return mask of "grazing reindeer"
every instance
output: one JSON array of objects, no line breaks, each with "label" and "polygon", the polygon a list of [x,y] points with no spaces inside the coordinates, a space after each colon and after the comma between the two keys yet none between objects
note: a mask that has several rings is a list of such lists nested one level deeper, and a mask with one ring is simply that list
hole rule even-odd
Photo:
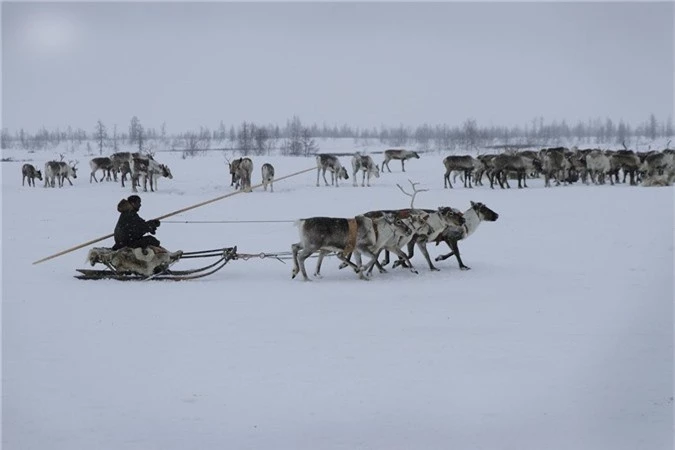
[{"label": "grazing reindeer", "polygon": [[361,155],[357,153],[352,157],[353,181],[353,187],[358,185],[356,177],[359,170],[363,171],[362,187],[366,185],[366,173],[367,175],[367,186],[370,187],[370,179],[372,174],[378,179],[380,175],[378,166],[374,162],[372,158],[368,155]]},{"label": "grazing reindeer", "polygon": [[641,165],[640,171],[644,173],[646,177],[651,177],[655,175],[662,175],[670,168],[675,167],[675,159],[672,153],[666,152],[657,152],[653,154],[647,155]]},{"label": "grazing reindeer", "polygon": [[76,169],[77,162],[73,163],[68,163],[61,161],[48,161],[45,165],[45,178],[44,187],[55,187],[56,181],[57,179],[59,187],[63,187],[63,181],[67,180],[72,187],[73,184],[70,178],[71,176],[76,179],[77,177],[77,167]]},{"label": "grazing reindeer", "polygon": [[567,149],[563,147],[559,147],[555,148],[549,148],[540,150],[539,155],[541,162],[542,170],[545,180],[545,187],[550,187],[551,185],[550,180],[552,176],[556,179],[556,186],[560,185],[562,181],[566,180],[571,165],[567,159],[565,153]]},{"label": "grazing reindeer", "polygon": [[618,174],[619,170],[623,170],[624,174],[624,183],[626,174],[630,175],[630,185],[637,185],[636,175],[640,167],[640,162],[639,158],[634,151],[625,149],[627,150],[619,150],[611,154],[610,158],[610,177],[615,176],[617,184],[619,182],[619,178]]},{"label": "grazing reindeer", "polygon": [[236,191],[240,189],[250,193],[251,187],[251,176],[253,168],[253,164],[251,159],[247,157],[241,157],[232,161],[228,160],[229,171],[232,177],[231,186],[234,185]]},{"label": "grazing reindeer", "polygon": [[468,270],[471,268],[464,264],[461,258],[458,246],[458,241],[462,240],[474,233],[482,221],[488,221],[493,222],[497,220],[499,215],[482,203],[470,201],[471,207],[464,212],[465,224],[463,233],[455,236],[441,235],[436,241],[437,246],[441,242],[445,242],[451,249],[450,253],[436,257],[434,261],[443,261],[454,254],[461,270]]},{"label": "grazing reindeer", "polygon": [[326,187],[328,184],[326,177],[326,171],[329,170],[331,174],[331,185],[338,187],[338,179],[349,179],[347,171],[341,164],[337,156],[329,154],[316,154],[317,172],[317,179],[316,186],[319,187],[319,177],[321,172],[323,173],[323,177]]},{"label": "grazing reindeer", "polygon": [[575,148],[570,152],[565,155],[570,165],[570,176],[574,171],[579,176],[583,184],[588,185],[588,171],[586,159],[586,155],[592,150],[580,150]]},{"label": "grazing reindeer", "polygon": [[245,192],[251,192],[251,177],[253,168],[253,164],[250,158],[245,157],[240,159],[240,163],[237,168],[236,173],[236,187],[241,190]]},{"label": "grazing reindeer", "polygon": [[[304,281],[309,281],[306,271],[304,262],[312,254],[318,251],[323,253],[331,251],[338,251],[338,257],[352,267],[361,279],[367,279],[361,259],[361,253],[370,256],[371,260],[365,268],[370,267],[374,262],[377,253],[386,243],[411,233],[410,228],[401,221],[389,216],[373,219],[367,217],[363,215],[359,215],[352,219],[323,217],[315,217],[296,221],[300,234],[300,242],[292,245],[293,262],[292,279],[301,271]],[[346,259],[346,255],[351,252],[355,253],[356,265]]]},{"label": "grazing reindeer", "polygon": [[132,192],[138,192],[136,187],[140,185],[140,179],[142,176],[143,182],[143,190],[147,193],[147,188],[148,178],[150,181],[150,188],[153,193],[157,188],[157,181],[159,177],[174,178],[168,166],[159,163],[153,159],[135,158],[132,159],[131,168]]},{"label": "grazing reindeer", "polygon": [[471,180],[472,173],[478,166],[476,161],[472,156],[468,155],[457,156],[451,155],[443,159],[443,163],[446,169],[444,177],[444,188],[448,187],[453,188],[452,184],[450,181],[450,174],[454,171],[461,171],[464,175],[464,187],[467,188],[467,180],[468,182],[468,187],[472,189]]},{"label": "grazing reindeer", "polygon": [[132,170],[131,166],[134,158],[139,159],[154,160],[154,156],[151,154],[145,154],[138,152],[119,152],[111,155],[110,157],[112,164],[112,173],[114,181],[117,182],[117,173],[120,173],[121,181],[121,186],[125,187],[126,176],[132,174]]},{"label": "grazing reindeer", "polygon": [[237,181],[237,170],[241,162],[242,158],[236,159],[234,161],[230,161],[230,160],[226,155],[226,160],[228,164],[228,169],[231,176],[231,182],[230,186],[234,186]]},{"label": "grazing reindeer", "polygon": [[41,171],[36,169],[33,165],[27,163],[22,166],[22,185],[23,187],[27,178],[28,180],[28,185],[35,187],[35,178],[38,178],[38,180],[42,181],[42,175]]},{"label": "grazing reindeer", "polygon": [[270,188],[270,192],[273,192],[273,183],[275,172],[274,167],[268,163],[264,163],[261,168],[262,182],[265,192],[269,183]]},{"label": "grazing reindeer", "polygon": [[[610,159],[602,150],[594,149],[587,153],[585,157],[587,170],[592,182],[595,184],[605,184],[605,178],[610,172],[611,168]],[[614,184],[612,176],[609,177],[611,184]]]},{"label": "grazing reindeer", "polygon": [[508,172],[515,172],[517,176],[519,189],[523,187],[527,188],[526,180],[527,174],[540,169],[540,164],[539,160],[524,155],[504,153],[495,156],[492,162],[493,166],[490,176],[490,187],[494,189],[494,179],[496,178],[501,188],[510,188],[508,181]]},{"label": "grazing reindeer", "polygon": [[476,167],[474,177],[473,176],[475,185],[483,186],[482,178],[485,173],[489,179],[493,179],[491,175],[494,168],[493,162],[496,155],[492,154],[482,154],[484,155],[479,155],[475,158],[476,162]]},{"label": "grazing reindeer", "polygon": [[102,177],[100,181],[104,181],[104,177],[109,182],[112,178],[111,173],[113,170],[113,164],[111,158],[107,157],[97,157],[90,160],[89,164],[91,169],[90,180],[90,184],[93,180],[98,183],[95,173],[99,170],[103,171]]},{"label": "grazing reindeer", "polygon": [[400,160],[402,167],[402,171],[405,172],[404,163],[406,160],[414,158],[419,160],[420,156],[417,152],[401,149],[389,149],[384,151],[384,160],[382,164],[382,172],[384,172],[385,166],[391,174],[391,170],[388,163],[392,160]]}]

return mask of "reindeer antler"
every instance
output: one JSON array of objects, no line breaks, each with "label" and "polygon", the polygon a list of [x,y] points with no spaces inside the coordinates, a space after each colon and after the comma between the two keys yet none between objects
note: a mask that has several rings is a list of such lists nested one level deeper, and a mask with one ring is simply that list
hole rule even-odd
[{"label": "reindeer antler", "polygon": [[408,193],[397,183],[397,187],[406,195],[413,198],[411,200],[411,206],[410,204],[411,209],[414,209],[414,200],[416,196],[419,192],[424,192],[429,190],[427,189],[417,189],[416,186],[417,185],[421,183],[413,183],[409,178],[408,182],[409,181],[413,189],[413,193],[412,194]]}]

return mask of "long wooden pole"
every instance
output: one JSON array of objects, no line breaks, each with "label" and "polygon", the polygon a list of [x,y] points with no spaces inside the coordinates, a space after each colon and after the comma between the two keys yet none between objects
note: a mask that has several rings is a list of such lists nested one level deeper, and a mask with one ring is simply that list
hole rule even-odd
[{"label": "long wooden pole", "polygon": [[[244,191],[239,190],[202,202],[175,211],[155,218],[158,220],[163,219],[178,214],[206,205],[244,192]],[[93,244],[114,236],[112,233],[93,240],[91,240],[33,262],[32,264],[35,265],[82,248]],[[313,167],[277,178],[275,177],[274,182],[280,181],[316,169]],[[250,188],[253,189],[263,186],[263,182]]]}]

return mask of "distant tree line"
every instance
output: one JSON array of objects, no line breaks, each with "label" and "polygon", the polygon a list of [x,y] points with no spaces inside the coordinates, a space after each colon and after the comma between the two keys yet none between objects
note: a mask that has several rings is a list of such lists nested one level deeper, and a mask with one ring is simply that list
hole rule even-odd
[{"label": "distant tree line", "polygon": [[33,134],[23,129],[12,132],[3,127],[0,138],[1,149],[18,148],[32,150],[50,149],[64,144],[73,152],[85,143],[88,152],[93,153],[92,140],[99,155],[118,151],[121,143],[134,146],[140,151],[181,150],[184,157],[196,156],[213,149],[235,150],[244,155],[263,155],[277,149],[284,155],[310,155],[319,150],[315,139],[334,138],[353,138],[354,145],[366,147],[375,143],[396,147],[410,147],[420,150],[470,150],[493,146],[539,145],[544,146],[575,142],[580,145],[614,143],[618,145],[636,138],[651,140],[673,137],[672,117],[660,122],[652,113],[644,123],[632,125],[622,121],[616,123],[610,119],[591,119],[571,125],[564,121],[546,122],[542,116],[522,126],[509,127],[499,126],[480,126],[475,119],[468,119],[460,125],[452,126],[446,124],[409,126],[405,125],[362,128],[345,125],[306,125],[295,115],[282,127],[275,124],[263,125],[245,121],[238,125],[226,125],[221,121],[218,127],[212,130],[206,127],[172,135],[167,134],[165,122],[159,130],[144,127],[137,115],[131,118],[127,132],[118,130],[116,123],[110,130],[100,119],[90,131],[79,128],[48,130],[43,127]]}]

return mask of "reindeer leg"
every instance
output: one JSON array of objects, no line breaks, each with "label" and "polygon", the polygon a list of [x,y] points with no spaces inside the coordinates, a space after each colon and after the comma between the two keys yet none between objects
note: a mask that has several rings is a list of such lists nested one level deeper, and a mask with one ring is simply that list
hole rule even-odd
[{"label": "reindeer leg", "polygon": [[[357,274],[359,270],[359,266],[351,262],[350,258],[353,252],[348,254],[347,256],[342,255],[342,253],[338,252],[336,256],[341,260],[344,262],[340,265],[340,269],[348,266],[352,268]],[[356,260],[356,255],[355,258]]]},{"label": "reindeer leg", "polygon": [[322,276],[320,273],[320,271],[323,259],[325,255],[325,251],[320,250],[319,253],[317,260],[316,270],[315,271],[314,276],[318,278],[322,278]]},{"label": "reindeer leg", "polygon": [[299,272],[298,256],[298,252],[300,249],[300,243],[297,243],[292,245],[292,254],[293,264],[292,275],[292,279],[294,279]]},{"label": "reindeer leg", "polygon": [[407,258],[401,258],[399,255],[399,259],[393,263],[392,268],[395,268],[399,266],[404,267],[408,267],[407,262],[405,261],[409,261],[414,255],[414,246],[417,241],[417,237],[413,237],[408,243],[407,245],[408,253]]},{"label": "reindeer leg", "polygon": [[344,258],[343,262],[339,265],[339,268],[340,270],[349,266],[349,262],[351,262],[351,258],[352,252],[349,252]]},{"label": "reindeer leg", "polygon": [[404,163],[405,159],[401,159],[402,168],[402,172],[405,172]]},{"label": "reindeer leg", "polygon": [[384,266],[388,265],[390,261],[390,252],[387,250],[385,250],[385,256],[381,263],[380,264],[381,267]]},{"label": "reindeer leg", "polygon": [[452,251],[448,256],[454,254],[461,270],[470,270],[470,267],[466,266],[463,262],[461,258],[458,246],[458,241],[453,239],[448,239],[450,240],[446,240],[446,241],[450,247],[451,247]]},{"label": "reindeer leg", "polygon": [[[349,265],[353,267],[359,278],[364,280],[368,280],[364,273],[361,254],[359,250],[354,250],[353,253],[354,257],[356,261],[356,264],[349,262]],[[340,257],[340,255],[338,252],[338,257]]]},{"label": "reindeer leg", "polygon": [[310,249],[303,249],[297,254],[298,264],[302,273],[304,281],[311,281],[311,280],[307,275],[305,265],[305,261],[314,251]]},{"label": "reindeer leg", "polygon": [[381,249],[376,253],[375,257],[367,266],[366,275],[370,276],[374,267],[377,266],[380,273],[385,273],[387,272],[378,261],[379,255],[382,251],[382,249]]},{"label": "reindeer leg", "polygon": [[412,272],[416,274],[418,274],[418,272],[413,266],[411,262],[405,253],[399,249],[395,248],[392,248],[392,251],[398,255],[400,259],[400,260],[404,261],[406,265],[410,270]]},{"label": "reindeer leg", "polygon": [[426,242],[419,242],[418,240],[417,245],[420,250],[428,263],[430,270],[434,271],[438,271],[441,270],[434,266],[432,262],[428,252],[426,248]]}]

